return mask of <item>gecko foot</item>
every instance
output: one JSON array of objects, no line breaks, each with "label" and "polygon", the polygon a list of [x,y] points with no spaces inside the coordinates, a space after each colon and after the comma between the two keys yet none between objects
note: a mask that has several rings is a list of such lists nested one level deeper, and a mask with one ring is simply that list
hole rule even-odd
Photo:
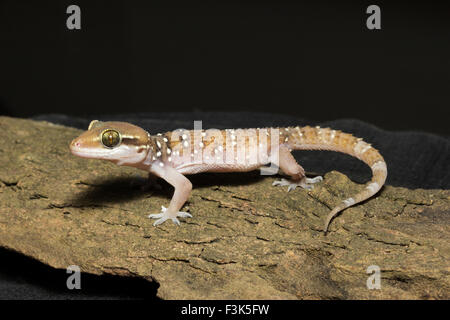
[{"label": "gecko foot", "polygon": [[192,217],[192,215],[186,212],[177,212],[174,214],[167,212],[167,208],[163,206],[162,205],[161,210],[163,212],[156,214],[151,214],[147,217],[157,219],[159,219],[155,221],[153,225],[156,226],[163,223],[164,222],[169,219],[171,219],[175,224],[180,225],[180,221],[176,218],[179,217]]},{"label": "gecko foot", "polygon": [[283,178],[283,179],[276,181],[274,181],[272,185],[275,186],[288,186],[288,192],[295,189],[298,186],[308,190],[312,190],[313,188],[313,184],[321,181],[324,179],[320,176],[318,176],[314,178],[309,178],[305,177],[302,179],[298,181],[288,180]]}]

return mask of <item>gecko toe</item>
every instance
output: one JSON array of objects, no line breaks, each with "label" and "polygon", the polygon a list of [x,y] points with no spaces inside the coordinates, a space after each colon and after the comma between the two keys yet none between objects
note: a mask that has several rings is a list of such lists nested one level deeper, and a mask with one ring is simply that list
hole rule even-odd
[{"label": "gecko toe", "polygon": [[274,186],[288,186],[292,183],[288,181],[289,180],[283,178],[283,179],[275,181],[271,184]]},{"label": "gecko toe", "polygon": [[148,218],[158,219],[156,218],[161,218],[163,217],[163,213],[158,213],[160,214],[150,214],[149,213]]},{"label": "gecko toe", "polygon": [[182,217],[184,218],[188,217],[190,218],[193,216],[189,213],[185,212],[178,212],[178,217]]},{"label": "gecko toe", "polygon": [[308,178],[304,177],[304,178],[298,181],[283,179],[276,181],[275,181],[271,184],[274,186],[288,186],[288,190],[287,191],[289,192],[296,189],[296,187],[301,187],[307,190],[312,190],[314,187],[313,183],[314,184],[324,180],[321,176],[319,176],[312,178]]},{"label": "gecko toe", "polygon": [[305,182],[309,184],[312,184],[317,183],[323,181],[323,177],[321,176],[317,176],[313,178],[305,178]]},{"label": "gecko toe", "polygon": [[156,226],[163,223],[167,220],[167,217],[163,217],[157,220],[153,223],[153,226]]}]

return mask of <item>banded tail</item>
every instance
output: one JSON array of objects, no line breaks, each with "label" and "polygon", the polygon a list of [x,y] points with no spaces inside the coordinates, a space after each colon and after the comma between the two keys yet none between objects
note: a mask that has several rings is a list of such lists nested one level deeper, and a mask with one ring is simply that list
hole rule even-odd
[{"label": "banded tail", "polygon": [[361,192],[352,197],[342,201],[339,205],[332,209],[326,219],[324,227],[325,234],[331,221],[339,212],[345,209],[369,198],[376,194],[384,184],[387,176],[387,166],[381,154],[374,148],[360,138],[357,138],[350,134],[328,128],[312,127],[307,126],[305,127],[291,127],[280,130],[280,143],[286,145],[290,148],[296,150],[326,150],[335,151],[351,155],[366,163],[372,170],[372,180],[366,184],[366,188]]}]

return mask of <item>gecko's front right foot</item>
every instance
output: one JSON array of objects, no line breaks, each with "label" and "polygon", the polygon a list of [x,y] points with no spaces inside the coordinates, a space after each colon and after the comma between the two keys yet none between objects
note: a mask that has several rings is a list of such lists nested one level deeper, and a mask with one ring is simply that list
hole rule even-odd
[{"label": "gecko's front right foot", "polygon": [[153,225],[156,226],[163,223],[164,222],[169,219],[171,219],[175,224],[180,225],[180,221],[176,218],[179,217],[192,217],[192,215],[186,212],[177,212],[173,214],[168,212],[166,207],[162,206],[161,213],[155,214],[151,214],[147,217],[150,217],[148,218],[159,219],[155,221]]},{"label": "gecko's front right foot", "polygon": [[288,180],[283,178],[283,179],[276,181],[274,181],[272,185],[275,186],[288,186],[288,192],[295,189],[298,186],[303,188],[307,190],[312,190],[313,188],[313,184],[321,181],[324,179],[320,176],[316,176],[318,177],[310,178],[304,177],[304,178],[298,181]]}]

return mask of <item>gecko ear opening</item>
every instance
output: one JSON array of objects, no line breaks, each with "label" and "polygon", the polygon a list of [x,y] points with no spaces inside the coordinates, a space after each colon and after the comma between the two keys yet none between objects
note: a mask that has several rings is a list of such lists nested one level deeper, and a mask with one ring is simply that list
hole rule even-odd
[{"label": "gecko ear opening", "polygon": [[89,125],[88,130],[90,130],[94,128],[96,128],[102,125],[104,123],[98,120],[94,120],[92,121],[91,121]]}]

